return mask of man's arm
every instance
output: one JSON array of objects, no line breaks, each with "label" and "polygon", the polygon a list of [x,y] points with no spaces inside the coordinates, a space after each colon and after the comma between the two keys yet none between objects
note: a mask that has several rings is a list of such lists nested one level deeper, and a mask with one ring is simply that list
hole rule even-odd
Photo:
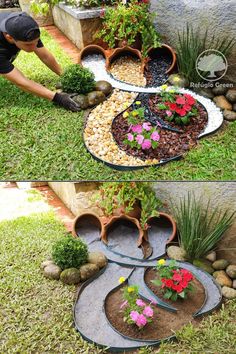
[{"label": "man's arm", "polygon": [[62,69],[60,65],[57,62],[55,58],[50,52],[47,48],[43,47],[39,47],[41,48],[36,48],[35,53],[44,64],[50,69],[58,75],[60,76],[62,73]]},{"label": "man's arm", "polygon": [[26,78],[18,69],[14,68],[13,70],[8,73],[4,74],[0,74],[1,75],[24,91],[31,93],[40,97],[45,98],[66,109],[76,112],[80,111],[81,109],[79,105],[71,99],[69,95],[64,93],[56,93],[33,81]]},{"label": "man's arm", "polygon": [[10,73],[4,74],[0,74],[4,77],[10,81],[24,91],[29,92],[38,96],[46,99],[51,100],[55,97],[55,92],[51,91],[43,86],[33,81],[28,79],[16,68],[14,68]]}]

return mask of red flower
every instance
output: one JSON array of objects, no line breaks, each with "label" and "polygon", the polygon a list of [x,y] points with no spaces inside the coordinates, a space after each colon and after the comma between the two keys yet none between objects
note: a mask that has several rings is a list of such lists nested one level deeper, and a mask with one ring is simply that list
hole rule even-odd
[{"label": "red flower", "polygon": [[168,288],[172,288],[173,284],[174,284],[173,281],[174,280],[168,279],[162,279],[162,282],[164,282],[164,285]]},{"label": "red flower", "polygon": [[181,285],[183,288],[184,289],[187,287],[189,282],[185,280],[184,279],[181,283]]},{"label": "red flower", "polygon": [[173,276],[172,278],[174,281],[178,281],[178,282],[182,281],[182,277],[181,274],[180,274],[176,272]]},{"label": "red flower", "polygon": [[177,105],[173,103],[171,103],[169,104],[170,110],[175,111],[177,110],[175,109],[178,109]]},{"label": "red flower", "polygon": [[196,100],[190,95],[188,94],[184,94],[184,96],[187,100],[187,104],[191,105],[195,104]]},{"label": "red flower", "polygon": [[184,97],[180,96],[178,96],[176,102],[178,104],[185,104],[185,102],[186,102]]},{"label": "red flower", "polygon": [[178,114],[183,117],[184,116],[186,115],[186,110],[182,108],[180,109],[179,110]]},{"label": "red flower", "polygon": [[178,293],[182,292],[183,289],[181,285],[179,284],[174,284],[172,288],[174,290]]},{"label": "red flower", "polygon": [[192,107],[190,105],[186,104],[183,106],[183,109],[187,111],[187,112],[191,111]]}]

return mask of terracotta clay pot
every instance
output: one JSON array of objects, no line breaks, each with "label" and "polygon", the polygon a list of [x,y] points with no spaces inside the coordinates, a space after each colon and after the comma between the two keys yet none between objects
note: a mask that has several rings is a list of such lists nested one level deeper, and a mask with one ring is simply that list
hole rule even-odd
[{"label": "terracotta clay pot", "polygon": [[125,46],[120,48],[115,48],[111,55],[109,55],[107,59],[106,66],[107,71],[110,71],[111,67],[111,65],[114,61],[123,56],[131,56],[140,59],[140,60],[142,64],[142,73],[144,69],[144,63],[141,52],[139,50],[132,48],[129,46]]},{"label": "terracotta clay pot", "polygon": [[135,37],[135,41],[131,44],[129,46],[127,40],[123,39],[124,40],[117,41],[117,47],[122,47],[120,48],[128,46],[132,48],[137,49],[141,51],[142,47],[142,42],[141,35],[139,34]]},{"label": "terracotta clay pot", "polygon": [[101,240],[106,244],[108,244],[108,231],[111,226],[116,222],[120,220],[126,220],[134,224],[137,228],[139,232],[139,236],[137,240],[137,246],[140,247],[143,241],[144,233],[144,231],[142,230],[138,219],[130,217],[130,216],[123,214],[124,215],[117,216],[113,216],[110,220],[106,225],[105,224],[103,230],[101,233]]},{"label": "terracotta clay pot", "polygon": [[79,233],[80,225],[89,224],[94,225],[100,229],[101,234],[104,233],[104,226],[99,216],[95,213],[91,213],[83,213],[77,216],[74,221],[73,224],[72,231],[72,235],[75,237],[79,236]]},{"label": "terracotta clay pot", "polygon": [[89,55],[94,54],[101,54],[107,61],[107,51],[99,45],[92,44],[87,46],[82,49],[79,55],[78,63],[81,64],[83,58]]},{"label": "terracotta clay pot", "polygon": [[[175,239],[177,229],[176,227],[176,223],[172,216],[168,214],[163,212],[159,212],[159,216],[157,217],[153,217],[149,218],[147,222],[148,224],[155,220],[157,223],[161,223],[163,225],[167,225],[167,226],[171,224],[172,228],[172,232],[167,241],[166,244],[168,244],[173,241],[174,237]],[[147,242],[148,240],[148,229],[146,230],[144,230],[144,238]]]},{"label": "terracotta clay pot", "polygon": [[[158,57],[161,54],[167,54],[172,57],[172,63],[171,65],[166,72],[166,74],[170,74],[174,69],[175,68],[177,59],[176,54],[173,48],[168,45],[164,44],[161,44],[161,47],[157,48],[150,48],[147,53],[150,59]],[[147,67],[149,59],[145,64]]]}]

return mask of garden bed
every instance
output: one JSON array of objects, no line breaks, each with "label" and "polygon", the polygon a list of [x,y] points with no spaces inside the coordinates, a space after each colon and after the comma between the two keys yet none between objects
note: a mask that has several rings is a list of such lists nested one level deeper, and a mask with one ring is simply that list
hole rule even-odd
[{"label": "garden bed", "polygon": [[[199,281],[195,280],[194,283],[196,291],[190,295],[188,299],[183,301],[179,300],[176,302],[170,302],[172,306],[178,307],[178,312],[174,313],[160,307],[153,307],[154,313],[152,323],[148,323],[141,331],[135,324],[130,325],[123,321],[124,314],[124,310],[121,310],[120,307],[123,301],[122,292],[121,287],[111,292],[107,297],[105,301],[105,309],[106,315],[111,325],[119,332],[123,335],[129,337],[130,339],[145,340],[151,340],[153,341],[162,340],[172,336],[174,331],[175,332],[180,329],[184,325],[190,321],[194,324],[199,323],[199,320],[193,319],[192,314],[198,310],[204,302],[205,298],[204,288]],[[148,285],[152,291],[160,297],[161,297],[160,291],[155,291],[155,286],[149,281],[155,277],[155,272],[151,270],[151,271],[147,273],[147,277]]]},{"label": "garden bed", "polygon": [[[160,133],[160,138],[158,146],[156,149],[152,149],[144,150],[130,147],[130,146],[124,143],[124,141],[130,129],[130,126],[126,118],[123,117],[123,114],[119,114],[114,120],[112,126],[112,132],[115,140],[119,147],[128,154],[143,160],[150,159],[154,159],[163,160],[175,157],[181,155],[192,148],[197,144],[197,140],[200,134],[205,128],[207,121],[207,113],[201,104],[197,103],[195,106],[198,111],[197,116],[193,117],[188,125],[179,125],[169,122],[167,124],[176,129],[180,129],[180,133],[160,128],[159,135]],[[156,114],[165,119],[163,112],[155,109],[155,103],[158,102],[158,95],[154,95],[149,99],[151,111]]]}]

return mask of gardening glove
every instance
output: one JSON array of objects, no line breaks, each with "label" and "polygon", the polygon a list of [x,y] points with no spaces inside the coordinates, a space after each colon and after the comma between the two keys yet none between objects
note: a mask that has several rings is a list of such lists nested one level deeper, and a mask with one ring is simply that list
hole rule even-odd
[{"label": "gardening glove", "polygon": [[58,105],[65,108],[65,109],[70,110],[74,112],[77,112],[81,110],[80,106],[75,102],[71,99],[69,95],[65,93],[56,93],[52,101],[53,102]]}]

